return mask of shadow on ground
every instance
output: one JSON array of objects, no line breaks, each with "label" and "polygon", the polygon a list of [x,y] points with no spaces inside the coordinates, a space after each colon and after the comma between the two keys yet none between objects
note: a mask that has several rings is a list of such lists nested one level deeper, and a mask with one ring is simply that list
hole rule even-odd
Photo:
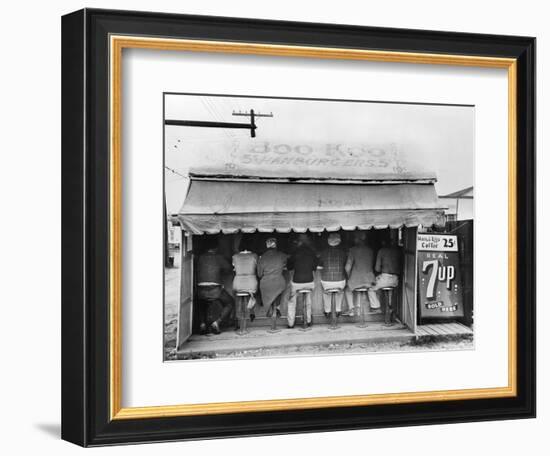
[{"label": "shadow on ground", "polygon": [[35,428],[50,436],[51,437],[58,439],[61,437],[61,425],[58,423],[35,423]]}]

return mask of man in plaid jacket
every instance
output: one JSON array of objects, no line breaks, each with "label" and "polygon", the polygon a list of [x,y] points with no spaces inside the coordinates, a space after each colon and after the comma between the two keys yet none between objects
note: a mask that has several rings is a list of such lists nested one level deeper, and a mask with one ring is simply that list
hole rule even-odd
[{"label": "man in plaid jacket", "polygon": [[322,267],[321,276],[321,282],[323,289],[323,300],[325,316],[328,318],[331,311],[331,297],[327,290],[335,289],[339,290],[336,294],[336,316],[340,316],[343,297],[343,291],[346,285],[345,266],[347,259],[347,253],[340,247],[341,239],[339,233],[331,233],[328,237],[328,248],[321,252],[320,257],[320,266]]}]

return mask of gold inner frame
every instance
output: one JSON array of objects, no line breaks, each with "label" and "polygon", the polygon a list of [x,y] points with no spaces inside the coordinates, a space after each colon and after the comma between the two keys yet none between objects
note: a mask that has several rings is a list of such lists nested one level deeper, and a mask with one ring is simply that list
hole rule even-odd
[{"label": "gold inner frame", "polygon": [[[128,419],[185,416],[229,413],[290,410],[383,404],[512,397],[517,395],[517,338],[516,329],[517,307],[517,254],[516,250],[517,230],[517,150],[516,131],[517,109],[517,59],[476,56],[398,52],[264,44],[159,38],[111,35],[110,41],[110,276],[110,419]],[[121,104],[122,82],[121,76],[122,52],[126,48],[149,49],[167,51],[182,51],[279,56],[324,59],[356,60],[495,68],[508,69],[508,249],[508,385],[504,387],[362,395],[213,403],[164,406],[130,407],[123,408],[121,402],[122,374],[121,370],[122,342],[122,264],[121,245],[122,223]]]}]

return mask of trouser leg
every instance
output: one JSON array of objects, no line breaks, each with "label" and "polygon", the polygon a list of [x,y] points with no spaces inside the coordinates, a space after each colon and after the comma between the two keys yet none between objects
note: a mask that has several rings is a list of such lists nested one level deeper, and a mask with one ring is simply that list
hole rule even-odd
[{"label": "trouser leg", "polygon": [[311,323],[312,321],[312,300],[311,293],[307,293],[304,298],[306,303],[306,307],[307,323]]},{"label": "trouser leg", "polygon": [[208,305],[208,301],[203,299],[199,299],[198,305],[199,321],[200,324],[206,324],[207,316]]},{"label": "trouser leg", "polygon": [[341,311],[343,298],[344,296],[343,290],[336,293],[335,299],[336,301],[336,312],[340,313]]},{"label": "trouser leg", "polygon": [[372,288],[369,288],[368,293],[369,300],[370,304],[371,309],[380,309],[381,304],[377,293],[376,289]]},{"label": "trouser leg", "polygon": [[231,314],[234,306],[234,299],[229,295],[225,289],[222,289],[220,293],[219,300],[223,307],[217,322],[225,321]]},{"label": "trouser leg", "polygon": [[331,294],[324,292],[323,293],[323,300],[324,312],[326,313],[330,313],[331,311]]},{"label": "trouser leg", "polygon": [[292,327],[295,323],[296,307],[297,295],[296,290],[294,286],[292,286],[292,289],[290,298],[288,304],[287,314],[287,318],[288,326]]}]

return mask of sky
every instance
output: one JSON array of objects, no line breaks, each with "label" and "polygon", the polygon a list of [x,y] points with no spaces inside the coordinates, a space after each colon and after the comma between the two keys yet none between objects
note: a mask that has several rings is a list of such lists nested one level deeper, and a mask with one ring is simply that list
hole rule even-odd
[{"label": "sky", "polygon": [[189,180],[187,176],[190,170],[222,170],[237,174],[285,176],[386,178],[394,176],[435,177],[437,194],[444,195],[473,185],[474,167],[474,122],[475,108],[471,106],[457,106],[338,101],[332,101],[165,94],[165,119],[217,121],[247,123],[250,118],[234,116],[233,112],[249,112],[251,108],[257,113],[273,114],[273,118],[256,118],[256,138],[250,138],[250,130],[178,126],[165,126],[165,175],[167,207],[169,213],[177,213],[183,204]]}]

